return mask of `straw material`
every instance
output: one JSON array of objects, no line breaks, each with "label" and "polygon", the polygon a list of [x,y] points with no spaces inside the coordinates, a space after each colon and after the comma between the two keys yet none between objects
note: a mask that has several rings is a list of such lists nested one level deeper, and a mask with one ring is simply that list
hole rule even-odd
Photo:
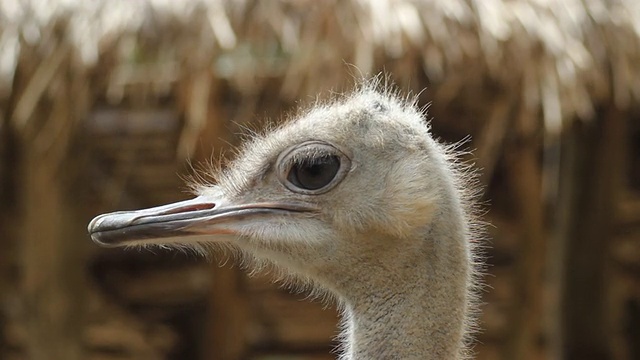
[{"label": "straw material", "polygon": [[[104,97],[116,102],[134,87],[156,95],[166,94],[184,78],[194,79],[188,121],[194,123],[189,132],[202,127],[202,111],[197,106],[206,106],[206,97],[216,84],[204,84],[201,75],[214,81],[224,79],[244,93],[257,93],[265,89],[269,80],[276,78],[282,80],[281,95],[287,99],[294,99],[353,82],[347,74],[389,72],[399,84],[426,85],[416,79],[427,77],[437,102],[486,103],[493,107],[497,88],[502,102],[517,103],[524,117],[542,123],[548,132],[557,132],[571,120],[593,118],[595,105],[610,101],[623,110],[638,103],[640,96],[640,3],[636,0],[442,0],[438,1],[398,0],[369,0],[187,1],[155,0],[140,1],[32,0],[1,0],[0,5],[0,105],[6,105],[13,90],[16,101],[11,120],[18,129],[26,128],[37,103],[50,91],[56,75],[66,62],[77,76],[91,77],[91,84],[104,84]],[[21,88],[13,86],[16,69],[23,66],[31,74]]]}]

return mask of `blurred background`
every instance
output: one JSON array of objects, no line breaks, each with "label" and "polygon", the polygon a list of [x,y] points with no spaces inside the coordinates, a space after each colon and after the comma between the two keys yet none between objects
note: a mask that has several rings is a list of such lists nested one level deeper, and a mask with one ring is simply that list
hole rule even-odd
[{"label": "blurred background", "polygon": [[272,285],[268,276],[249,277],[219,256],[210,261],[176,251],[98,248],[85,232],[88,221],[98,213],[156,205],[190,197],[181,178],[194,173],[190,164],[225,158],[245,128],[295,115],[295,109],[353,87],[356,78],[385,71],[403,93],[419,94],[420,105],[428,105],[434,133],[445,142],[457,142],[472,136],[465,147],[474,151],[467,159],[481,169],[490,239],[489,266],[477,359],[640,359],[640,3],[636,0],[328,0],[94,1],[0,0],[0,359],[265,359],[332,359],[337,312]]}]

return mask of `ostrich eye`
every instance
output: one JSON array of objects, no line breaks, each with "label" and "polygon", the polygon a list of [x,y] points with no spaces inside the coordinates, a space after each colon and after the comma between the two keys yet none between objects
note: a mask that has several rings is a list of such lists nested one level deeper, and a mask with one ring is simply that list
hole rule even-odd
[{"label": "ostrich eye", "polygon": [[289,190],[298,193],[312,195],[322,194],[329,191],[341,181],[347,174],[351,166],[351,160],[346,154],[337,147],[332,144],[322,141],[313,140],[301,143],[285,150],[279,157],[277,161],[278,165],[277,175],[281,183]]},{"label": "ostrich eye", "polygon": [[305,190],[317,190],[329,185],[336,176],[340,168],[340,160],[338,156],[333,155],[329,156],[322,156],[317,158],[307,159],[293,165],[290,170],[287,179],[289,182],[298,187]]}]

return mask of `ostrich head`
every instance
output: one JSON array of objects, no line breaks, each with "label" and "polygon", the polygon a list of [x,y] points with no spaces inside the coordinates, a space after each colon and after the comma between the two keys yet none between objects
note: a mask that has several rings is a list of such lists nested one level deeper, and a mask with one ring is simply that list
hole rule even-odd
[{"label": "ostrich head", "polygon": [[[387,91],[378,91],[369,85],[334,102],[316,106],[275,130],[248,143],[229,167],[218,174],[216,183],[197,185],[197,197],[191,200],[144,210],[106,214],[97,217],[88,225],[92,240],[107,246],[157,244],[200,245],[210,243],[231,244],[258,258],[266,260],[336,296],[347,308],[347,354],[355,355],[375,343],[375,326],[367,316],[390,315],[388,321],[399,322],[394,331],[433,337],[432,350],[423,350],[437,356],[457,356],[462,348],[472,302],[473,275],[468,204],[463,186],[465,179],[452,161],[450,149],[432,139],[423,114],[412,104]],[[425,324],[403,324],[400,317],[421,316]],[[449,337],[448,341],[436,344],[437,333]],[[394,305],[405,309],[401,315],[391,309]],[[358,341],[361,332],[372,339]],[[410,304],[421,299],[429,306]],[[425,320],[424,311],[434,315]]]}]

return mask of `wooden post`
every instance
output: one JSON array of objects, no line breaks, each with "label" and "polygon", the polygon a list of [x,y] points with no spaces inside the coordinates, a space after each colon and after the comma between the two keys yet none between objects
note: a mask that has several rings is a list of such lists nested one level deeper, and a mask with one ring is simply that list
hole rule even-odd
[{"label": "wooden post", "polygon": [[519,125],[522,138],[513,148],[508,150],[509,172],[509,179],[519,220],[520,238],[517,261],[515,267],[514,287],[516,296],[511,318],[511,332],[507,340],[505,359],[534,359],[539,351],[537,340],[539,338],[542,313],[543,276],[546,241],[544,231],[544,225],[542,193],[542,177],[540,159],[540,146],[533,135],[534,131],[524,131],[523,128],[527,122],[522,118]]},{"label": "wooden post", "polygon": [[563,312],[562,299],[564,294],[566,282],[565,277],[565,261],[570,234],[570,224],[574,200],[573,188],[577,176],[575,159],[577,149],[571,136],[563,134],[555,138],[555,145],[559,150],[559,159],[553,165],[557,178],[548,180],[557,181],[555,198],[548,198],[547,208],[549,212],[549,238],[547,252],[546,271],[547,285],[545,333],[545,338],[547,346],[547,358],[554,360],[559,360],[563,358],[564,336],[562,316]]},{"label": "wooden post", "polygon": [[[246,351],[247,317],[248,305],[240,289],[240,276],[238,268],[229,263],[222,267],[214,261],[210,268],[213,273],[205,320],[204,343],[202,359],[231,360],[242,359]],[[226,118],[219,102],[220,96],[214,91],[219,87],[212,83],[214,78],[207,68],[195,75],[183,85],[178,102],[184,110],[187,125],[181,135],[178,156],[182,157],[192,154],[195,163],[207,163],[216,162],[231,140],[228,131]],[[201,166],[196,165],[196,170]]]},{"label": "wooden post", "polygon": [[[242,359],[246,354],[247,348],[247,325],[248,305],[241,288],[241,270],[231,261],[224,261],[226,265],[222,266],[217,262],[212,263],[213,276],[209,296],[206,331],[205,352],[203,359],[232,360]],[[225,117],[217,104],[218,99],[213,92],[210,97],[207,121],[200,135],[200,143],[204,145],[197,154],[200,161],[217,161],[229,143],[230,139],[227,133]],[[206,152],[205,148],[211,149]]]},{"label": "wooden post", "polygon": [[[19,151],[21,155],[18,173],[20,186],[16,194],[19,205],[15,220],[20,226],[19,241],[23,316],[27,331],[26,352],[29,359],[62,359],[69,360],[84,359],[83,352],[82,330],[84,325],[85,263],[84,251],[88,243],[84,234],[85,224],[79,224],[66,184],[71,168],[62,168],[70,165],[66,153],[73,134],[74,115],[71,105],[78,101],[70,91],[71,80],[67,78],[67,67],[57,70],[53,79],[58,85],[55,97],[32,100],[34,108],[25,109],[30,115],[24,119],[23,127],[17,129]],[[41,101],[50,102],[46,112],[37,112],[43,108]],[[30,78],[30,82],[43,80]],[[82,232],[82,239],[77,235]]]},{"label": "wooden post", "polygon": [[75,220],[70,210],[65,204],[65,194],[59,181],[59,176],[48,167],[43,165],[42,154],[27,152],[24,161],[24,188],[22,232],[21,244],[22,248],[23,294],[28,335],[27,350],[30,359],[82,359],[81,350],[83,295],[84,268],[80,251],[85,247],[68,230],[69,223]]},{"label": "wooden post", "polygon": [[208,306],[208,321],[206,334],[207,338],[204,359],[235,360],[243,358],[247,350],[247,302],[241,291],[239,279],[241,275],[237,267],[233,267],[228,264],[222,267],[216,264],[218,268],[214,269],[213,284]]},{"label": "wooden post", "polygon": [[[0,301],[4,301],[9,292],[9,287],[16,284],[9,277],[9,271],[15,260],[17,225],[15,219],[18,209],[17,205],[18,179],[18,175],[16,169],[19,161],[18,154],[18,138],[15,130],[11,125],[10,119],[12,106],[15,102],[15,95],[12,91],[5,102],[0,102],[0,247],[3,249],[0,252]],[[3,326],[0,326],[0,342],[3,337],[1,333]],[[0,313],[0,322],[5,314]]]},{"label": "wooden post", "polygon": [[616,109],[611,109],[599,121],[575,126],[571,136],[576,148],[575,155],[576,170],[572,185],[574,202],[570,222],[568,245],[565,261],[564,293],[562,301],[563,317],[564,358],[571,360],[576,359],[609,359],[606,301],[607,297],[606,274],[606,267],[608,235],[613,221],[614,209],[615,187],[618,183],[622,167],[621,160],[624,120]]},{"label": "wooden post", "polygon": [[[0,251],[0,302],[5,302],[10,290],[10,281],[9,277],[12,259],[12,255],[14,255],[16,227],[12,220],[11,214],[15,214],[16,209],[15,198],[15,170],[13,172],[15,147],[14,135],[8,127],[8,122],[5,123],[1,113],[0,115],[0,134],[0,247],[2,247],[2,251]],[[1,352],[4,346],[4,334],[3,336],[5,318],[6,314],[0,311],[0,357],[2,356]]]}]

